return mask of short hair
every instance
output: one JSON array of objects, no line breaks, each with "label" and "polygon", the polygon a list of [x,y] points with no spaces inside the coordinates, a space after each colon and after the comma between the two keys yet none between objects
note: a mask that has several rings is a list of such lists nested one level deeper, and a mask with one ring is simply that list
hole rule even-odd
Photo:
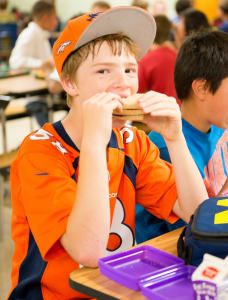
[{"label": "short hair", "polygon": [[147,10],[148,10],[149,3],[145,0],[133,0],[132,4],[130,5],[134,6]]},{"label": "short hair", "polygon": [[178,15],[183,11],[186,9],[191,7],[191,2],[188,0],[178,0],[175,5],[175,9]]},{"label": "short hair", "polygon": [[96,7],[95,6],[105,9],[107,9],[107,10],[111,8],[111,7],[108,2],[104,1],[97,1],[93,3],[92,7]]},{"label": "short hair", "polygon": [[198,10],[196,10],[192,8],[185,9],[187,10],[182,11],[180,15],[184,18],[184,23],[187,36],[188,35],[193,31],[195,31],[199,29],[200,28],[210,28],[210,25],[206,16],[204,13]]},{"label": "short hair", "polygon": [[219,7],[224,13],[228,15],[228,0],[224,0],[220,2],[219,3]]},{"label": "short hair", "polygon": [[51,14],[55,8],[54,4],[50,2],[43,1],[39,1],[35,3],[32,9],[32,18],[39,19],[41,19],[44,15],[49,14]]},{"label": "short hair", "polygon": [[157,30],[154,42],[157,44],[162,44],[168,40],[169,38],[170,32],[172,25],[171,21],[169,20],[167,16],[163,15],[155,15],[154,18],[157,26]]},{"label": "short hair", "polygon": [[188,100],[191,95],[193,80],[202,79],[206,80],[205,88],[208,88],[213,95],[217,91],[221,84],[222,80],[228,77],[228,34],[224,32],[207,30],[204,29],[192,34],[186,38],[181,47],[177,56],[174,73],[174,80],[177,97],[182,101]]},{"label": "short hair", "polygon": [[[99,52],[101,46],[103,42],[107,42],[111,52],[114,55],[121,55],[123,47],[124,45],[126,48],[127,54],[133,54],[137,60],[140,49],[137,44],[132,41],[124,32],[121,32],[117,34],[108,35],[99,37],[84,45],[79,48],[68,56],[63,65],[61,76],[60,75],[61,79],[65,79],[68,77],[71,82],[76,82],[76,72],[83,61],[85,61],[91,52],[94,58]],[[73,97],[67,94],[67,106],[71,107]]]},{"label": "short hair", "polygon": [[7,0],[0,0],[0,8],[1,10],[5,10],[7,7]]}]

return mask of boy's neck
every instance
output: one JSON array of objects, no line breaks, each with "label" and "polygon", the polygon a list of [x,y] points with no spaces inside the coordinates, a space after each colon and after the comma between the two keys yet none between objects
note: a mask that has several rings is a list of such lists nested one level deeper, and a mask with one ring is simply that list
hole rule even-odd
[{"label": "boy's neck", "polygon": [[82,141],[83,133],[83,129],[82,108],[79,102],[79,101],[75,103],[74,103],[71,108],[66,118],[62,121],[62,125],[63,125],[67,133],[73,142],[77,147],[80,151]]},{"label": "boy's neck", "polygon": [[182,118],[194,127],[200,131],[204,133],[208,133],[211,127],[211,125],[207,120],[205,115],[204,114],[205,110],[203,106],[202,107],[200,102],[200,104],[192,99],[188,99],[190,100],[183,101],[181,105],[181,114]]},{"label": "boy's neck", "polygon": [[38,25],[41,29],[46,30],[46,29],[43,23],[37,20],[33,20],[34,23]]}]

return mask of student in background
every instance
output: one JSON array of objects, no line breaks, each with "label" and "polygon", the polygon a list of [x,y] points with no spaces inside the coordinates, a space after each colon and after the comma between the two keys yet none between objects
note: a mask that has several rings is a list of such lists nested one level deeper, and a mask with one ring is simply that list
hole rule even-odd
[{"label": "student in background", "polygon": [[103,12],[111,8],[111,7],[108,2],[104,1],[98,1],[94,3],[93,4],[91,9],[91,13],[94,14],[95,14],[99,12]]},{"label": "student in background", "polygon": [[25,29],[22,32],[19,36],[13,50],[9,61],[10,67],[15,69],[23,67],[26,68],[40,68],[46,64],[50,64],[54,67],[54,63],[52,58],[51,47],[49,41],[49,35],[48,31],[52,31],[56,28],[57,24],[57,20],[55,6],[51,3],[44,1],[39,1],[32,7],[32,15],[33,21],[29,23],[29,26]]},{"label": "student in background", "polygon": [[14,14],[9,12],[7,9],[7,7],[8,1],[6,0],[0,0],[0,23],[16,23],[16,18]]},{"label": "student in background", "polygon": [[147,1],[143,0],[134,0],[131,5],[134,6],[139,7],[143,9],[148,10],[149,3]]},{"label": "student in background", "polygon": [[193,31],[198,30],[201,28],[206,28],[204,29],[210,28],[210,25],[206,16],[202,11],[196,10],[192,8],[188,8],[180,13],[180,22],[176,29],[174,37],[177,48],[179,49],[186,36],[187,36]]},{"label": "student in background", "polygon": [[228,33],[228,0],[224,0],[220,2],[219,3],[219,8],[218,10],[219,16],[222,20],[222,24],[221,24],[218,26],[219,30],[223,31],[227,33]]},{"label": "student in background", "polygon": [[177,14],[176,15],[176,16],[171,19],[171,21],[174,25],[178,25],[180,22],[180,16],[181,12],[188,8],[189,8],[193,6],[193,2],[189,0],[178,0],[175,5],[175,9]]},{"label": "student in background", "polygon": [[[52,31],[56,28],[57,24],[57,20],[56,11],[54,4],[49,2],[43,1],[39,1],[35,3],[32,9],[32,15],[33,21],[29,23],[28,27],[22,31],[18,38],[12,53],[9,61],[10,67],[15,69],[18,68],[49,68],[54,69],[54,62],[52,57],[51,46],[49,41],[50,33],[47,31]],[[34,115],[38,123],[41,127],[48,122],[48,116],[47,112],[37,112],[42,109],[46,111],[47,107],[46,101],[38,101],[37,96],[32,102],[28,100],[29,103],[26,106],[27,110],[34,112],[33,116]]]},{"label": "student in background", "polygon": [[155,1],[153,4],[152,9],[152,13],[154,16],[157,15],[166,15],[167,10],[166,3],[163,1]]},{"label": "student in background", "polygon": [[[190,152],[199,170],[204,181],[209,197],[223,196],[222,193],[228,186],[227,178],[228,176],[228,150],[227,146],[228,140],[228,107],[227,103],[228,83],[228,36],[225,32],[207,30],[194,33],[185,40],[180,49],[177,58],[175,68],[174,77],[177,96],[181,101],[182,129]],[[136,216],[136,242],[140,243],[183,226],[187,224],[180,219],[175,224],[170,224],[152,215],[139,205],[137,205]],[[150,140],[160,149],[160,158],[170,163],[173,161],[170,158],[165,139],[159,134],[153,131],[149,135]]]},{"label": "student in background", "polygon": [[153,44],[150,50],[139,62],[139,68],[138,72],[139,82],[139,93],[144,93],[151,90],[157,92],[164,94],[168,96],[174,97],[179,105],[180,107],[180,102],[177,97],[175,90],[174,83],[174,70],[175,62],[177,54],[177,50],[171,48],[169,42],[168,42],[170,30],[172,25],[170,21],[166,16],[162,15],[154,15],[157,27],[157,31],[155,39]]}]

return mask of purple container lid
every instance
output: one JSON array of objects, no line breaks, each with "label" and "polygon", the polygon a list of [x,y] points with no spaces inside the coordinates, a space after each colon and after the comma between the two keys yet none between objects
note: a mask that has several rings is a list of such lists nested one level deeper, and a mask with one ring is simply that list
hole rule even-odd
[{"label": "purple container lid", "polygon": [[140,288],[139,283],[144,280],[160,274],[170,270],[179,267],[184,266],[184,260],[177,257],[159,249],[155,248],[151,246],[145,245],[146,246],[141,246],[116,254],[106,257],[100,259],[99,262],[100,272],[107,277],[116,282],[126,287],[139,292]]},{"label": "purple container lid", "polygon": [[194,300],[194,292],[193,285],[191,279],[192,274],[197,268],[193,266],[184,266],[182,267],[178,267],[168,274],[158,277],[157,279],[153,278],[144,280],[144,282],[140,282],[141,291],[143,295],[149,299],[154,300]]}]

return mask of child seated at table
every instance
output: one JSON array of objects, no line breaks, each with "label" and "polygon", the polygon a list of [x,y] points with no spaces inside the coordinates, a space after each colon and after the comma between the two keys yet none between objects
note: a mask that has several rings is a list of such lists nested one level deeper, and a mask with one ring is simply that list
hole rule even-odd
[{"label": "child seated at table", "polygon": [[206,190],[199,172],[189,152],[182,132],[180,111],[175,99],[155,92],[147,92],[138,101],[145,114],[144,122],[153,130],[160,132],[167,141],[174,168],[160,159],[157,147],[151,143],[145,133],[129,126],[125,125],[125,121],[112,116],[113,110],[121,112],[125,97],[138,93],[137,60],[145,56],[153,41],[156,30],[154,19],[149,13],[139,8],[126,6],[111,9],[99,14],[88,14],[70,21],[54,46],[53,53],[57,69],[64,89],[68,95],[69,114],[64,120],[53,124],[47,124],[41,129],[26,137],[11,168],[11,181],[13,213],[12,218],[12,237],[15,242],[15,253],[13,259],[12,288],[8,299],[77,299],[87,297],[69,288],[69,274],[81,265],[97,268],[99,258],[130,248],[135,244],[135,203],[139,203],[148,209],[151,213],[172,223],[180,217],[187,222],[197,206],[207,198]]},{"label": "child seated at table", "polygon": [[[222,32],[209,30],[195,33],[186,39],[179,51],[176,62],[175,69],[174,78],[177,95],[181,102],[182,128],[190,152],[200,172],[206,187],[209,197],[223,196],[222,193],[228,186],[227,178],[228,172],[228,150],[227,146],[228,140],[228,107],[227,103],[228,81],[228,35]],[[140,205],[136,205],[136,240],[138,244],[186,225],[180,218],[176,223],[172,224],[153,216]],[[166,142],[163,138],[161,134],[152,131],[149,135],[150,140],[157,146],[160,152],[160,158],[168,162],[173,162]]]},{"label": "child seated at table", "polygon": [[40,68],[46,64],[50,64],[54,67],[53,61],[49,39],[49,35],[48,31],[53,31],[57,25],[57,19],[55,7],[52,3],[44,1],[39,1],[34,4],[32,11],[32,15],[33,21],[29,23],[28,27],[22,31],[18,38],[14,48],[11,55],[9,62],[11,68]]},{"label": "child seated at table", "polygon": [[[51,46],[49,41],[50,33],[47,31],[53,31],[57,25],[57,21],[56,10],[54,4],[50,2],[43,1],[39,1],[34,4],[32,11],[32,15],[33,21],[29,23],[28,27],[22,31],[17,40],[9,61],[10,67],[15,69],[20,68],[49,68],[54,69],[54,62],[52,56],[51,50]],[[28,98],[26,107],[28,111],[32,112],[38,123],[41,127],[48,122],[47,106],[46,99],[42,99],[39,97]]]}]

